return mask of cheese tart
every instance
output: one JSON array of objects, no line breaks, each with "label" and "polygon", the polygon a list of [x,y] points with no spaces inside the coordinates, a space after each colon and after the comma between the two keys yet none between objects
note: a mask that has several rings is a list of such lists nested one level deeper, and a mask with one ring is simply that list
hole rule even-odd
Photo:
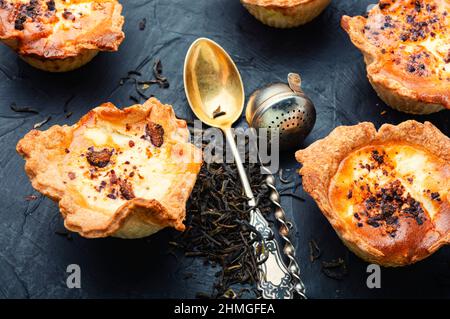
[{"label": "cheese tart", "polygon": [[368,79],[382,100],[393,108],[404,112],[416,114],[427,114],[450,108],[450,2],[446,0],[419,0],[415,1],[407,0],[382,0],[368,12],[368,17],[357,16],[355,17],[343,16],[341,25],[349,35],[353,43],[363,53],[367,68]]},{"label": "cheese tart", "polygon": [[26,160],[25,169],[35,189],[58,203],[67,229],[89,238],[107,237],[134,238],[146,237],[165,227],[173,227],[180,231],[184,230],[185,206],[195,183],[197,175],[202,165],[202,152],[189,142],[189,132],[185,121],[177,119],[171,106],[162,104],[153,98],[142,105],[135,105],[122,110],[109,103],[100,106],[92,110],[73,126],[54,126],[45,131],[31,130],[17,145],[17,151]]},{"label": "cheese tart", "polygon": [[331,0],[241,0],[241,2],[253,16],[266,25],[279,28],[293,28],[307,23],[315,18],[330,4]]},{"label": "cheese tart", "polygon": [[450,243],[450,139],[429,122],[423,124],[413,121],[407,121],[396,126],[385,124],[377,131],[372,123],[362,123],[355,126],[342,126],[337,128],[327,137],[296,153],[296,159],[303,165],[300,171],[305,191],[311,195],[346,246],[359,256],[369,262],[385,266],[402,266],[414,263],[425,258],[435,252],[442,246]]},{"label": "cheese tart", "polygon": [[117,51],[125,36],[122,30],[124,19],[121,13],[122,7],[117,0],[0,0],[0,40],[19,54],[21,58],[31,65],[39,69],[52,72],[63,72],[73,70],[84,65],[93,59],[99,51]]}]

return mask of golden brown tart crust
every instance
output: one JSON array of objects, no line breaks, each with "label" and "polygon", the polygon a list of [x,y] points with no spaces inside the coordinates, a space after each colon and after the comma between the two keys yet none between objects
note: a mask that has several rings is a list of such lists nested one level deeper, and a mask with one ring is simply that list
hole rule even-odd
[{"label": "golden brown tart crust", "polygon": [[270,26],[280,28],[290,28],[299,26],[308,23],[319,15],[329,4],[332,0],[241,0],[242,4],[248,9],[251,14],[263,23]]},{"label": "golden brown tart crust", "polygon": [[342,18],[341,25],[349,35],[355,46],[362,51],[367,65],[368,78],[380,97],[389,105],[401,111],[419,114],[428,114],[450,107],[450,2],[445,0],[418,1],[404,0],[382,0],[378,5],[371,9],[367,17],[358,16],[352,17],[346,16]]},{"label": "golden brown tart crust", "polygon": [[312,196],[339,236],[350,249],[364,260],[386,266],[402,266],[416,262],[432,254],[442,246],[450,243],[450,140],[428,121],[423,124],[413,121],[407,121],[396,126],[385,124],[377,131],[372,123],[362,123],[355,126],[342,126],[337,128],[327,137],[314,143],[309,147],[296,153],[296,159],[303,164],[300,173],[303,177],[303,188]]},{"label": "golden brown tart crust", "polygon": [[177,120],[171,106],[161,104],[157,99],[151,99],[142,105],[136,105],[120,110],[110,103],[104,104],[92,110],[73,126],[54,126],[46,131],[31,130],[17,145],[17,150],[26,160],[25,169],[34,188],[58,203],[68,229],[90,238],[113,236],[125,238],[136,238],[148,236],[165,227],[173,227],[179,230],[184,230],[185,206],[201,166],[201,151],[188,142],[189,134],[185,121]]},{"label": "golden brown tart crust", "polygon": [[244,0],[246,3],[256,5],[268,7],[288,8],[297,6],[301,4],[305,4],[310,2],[314,2],[316,0]]},{"label": "golden brown tart crust", "polygon": [[68,1],[30,0],[25,1],[15,0],[0,0],[0,39],[27,61],[38,63],[46,60],[55,61],[67,60],[71,61],[78,57],[85,63],[92,59],[98,51],[117,51],[125,36],[122,30],[124,19],[121,15],[122,7],[117,0],[72,0]]}]

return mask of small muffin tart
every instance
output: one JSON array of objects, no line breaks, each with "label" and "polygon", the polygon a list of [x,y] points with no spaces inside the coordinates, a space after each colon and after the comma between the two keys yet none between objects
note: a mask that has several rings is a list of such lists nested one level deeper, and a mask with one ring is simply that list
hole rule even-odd
[{"label": "small muffin tart", "polygon": [[367,67],[368,79],[379,96],[384,102],[393,108],[403,112],[415,114],[429,114],[450,108],[450,2],[446,0],[412,1],[407,0],[382,0],[370,10],[367,17],[358,16],[354,17],[344,16],[340,24],[350,36],[353,43],[363,54]]},{"label": "small muffin tart", "polygon": [[17,152],[26,159],[25,169],[35,189],[58,203],[66,228],[88,238],[95,238],[111,236],[123,238],[139,238],[148,236],[166,227],[173,227],[180,231],[184,230],[185,204],[193,188],[202,163],[202,152],[189,142],[189,132],[185,121],[177,119],[171,106],[162,104],[153,98],[142,105],[135,105],[122,110],[109,103],[100,106],[92,110],[73,126],[54,126],[45,131],[33,130],[17,143]]},{"label": "small muffin tart", "polygon": [[242,3],[252,15],[266,25],[278,28],[293,28],[308,23],[318,16],[329,4],[332,0],[241,0]]},{"label": "small muffin tart", "polygon": [[300,172],[304,189],[311,195],[346,246],[359,256],[369,262],[391,267],[408,265],[428,257],[441,247],[450,243],[450,139],[429,122],[423,124],[413,121],[406,121],[396,126],[385,124],[377,131],[372,123],[361,123],[355,126],[342,126],[337,128],[327,137],[296,153],[296,158],[303,165]]},{"label": "small muffin tart", "polygon": [[122,6],[115,0],[0,0],[0,40],[17,52],[22,59],[34,67],[48,72],[64,72],[76,69],[84,65],[93,59],[99,51],[117,51],[125,36],[122,30],[124,19],[121,14]]}]

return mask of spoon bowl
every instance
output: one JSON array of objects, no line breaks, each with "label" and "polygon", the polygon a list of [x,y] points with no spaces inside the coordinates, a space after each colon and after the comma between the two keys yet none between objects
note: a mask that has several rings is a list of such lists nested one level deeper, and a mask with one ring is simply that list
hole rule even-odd
[{"label": "spoon bowl", "polygon": [[203,122],[213,127],[224,128],[222,129],[231,127],[233,123],[239,119],[243,111],[245,98],[244,90],[241,77],[235,64],[226,51],[219,45],[213,41],[205,38],[200,38],[193,43],[189,49],[186,58],[184,68],[184,79],[186,95],[189,103],[196,116]]}]

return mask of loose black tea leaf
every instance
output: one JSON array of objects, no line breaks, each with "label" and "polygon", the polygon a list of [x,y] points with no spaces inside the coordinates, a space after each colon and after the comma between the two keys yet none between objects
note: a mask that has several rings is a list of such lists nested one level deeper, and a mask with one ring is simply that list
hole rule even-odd
[{"label": "loose black tea leaf", "polygon": [[40,128],[41,127],[47,123],[51,120],[51,116],[48,116],[47,118],[42,121],[35,124],[34,124],[33,128],[36,129]]},{"label": "loose black tea leaf", "polygon": [[141,30],[141,31],[145,30],[147,22],[147,20],[148,19],[144,18],[139,22],[139,30]]},{"label": "loose black tea leaf", "polygon": [[344,260],[342,258],[338,258],[338,259],[327,262],[328,261],[322,261],[322,272],[328,277],[332,279],[338,280],[342,280],[348,273],[348,269],[346,264]]},{"label": "loose black tea leaf", "polygon": [[139,103],[139,99],[132,95],[131,96],[130,94],[129,99],[136,103]]},{"label": "loose black tea leaf", "polygon": [[163,72],[161,60],[157,59],[154,64],[153,67],[153,73],[156,79],[164,78],[162,76],[162,70]]},{"label": "loose black tea leaf", "polygon": [[19,113],[24,113],[39,114],[39,112],[38,111],[33,109],[29,107],[17,107],[16,103],[11,103],[10,108],[13,111]]},{"label": "loose black tea leaf", "polygon": [[133,75],[136,76],[142,76],[142,73],[138,71],[134,70],[130,70],[132,71],[128,71],[128,75],[129,77]]},{"label": "loose black tea leaf", "polygon": [[211,298],[210,294],[209,294],[205,292],[199,292],[197,293],[196,294],[196,298],[199,299],[211,299]]},{"label": "loose black tea leaf", "polygon": [[321,251],[317,243],[314,239],[313,239],[309,241],[310,257],[310,261],[313,262],[318,259],[319,259],[321,255]]},{"label": "loose black tea leaf", "polygon": [[64,106],[63,111],[64,109],[64,113],[67,113],[68,111],[69,104],[70,104],[75,97],[76,96],[72,94],[65,103]]},{"label": "loose black tea leaf", "polygon": [[55,234],[59,236],[64,237],[68,240],[70,241],[73,240],[72,234],[70,232],[64,231],[55,231]]},{"label": "loose black tea leaf", "polygon": [[292,182],[292,178],[288,179],[285,179],[283,175],[284,171],[285,170],[281,169],[279,171],[279,179],[282,183],[287,184],[291,183]]},{"label": "loose black tea leaf", "polygon": [[214,119],[222,116],[226,115],[226,112],[222,111],[222,112],[215,113],[213,117]]},{"label": "loose black tea leaf", "polygon": [[194,274],[192,273],[185,273],[183,277],[184,280],[186,280],[190,279],[194,277]]},{"label": "loose black tea leaf", "polygon": [[160,87],[163,88],[169,88],[169,86],[170,86],[168,81],[167,78],[162,75],[163,70],[161,61],[158,59],[157,59],[154,64],[153,67],[153,74],[156,79],[157,80]]},{"label": "loose black tea leaf", "polygon": [[26,197],[25,195],[25,200],[28,201],[33,201],[38,199],[38,196],[36,195],[27,195]]},{"label": "loose black tea leaf", "polygon": [[156,60],[152,68],[154,79],[147,80],[139,79],[143,76],[142,69],[150,62],[151,58],[147,56],[135,69],[127,72],[127,76],[121,78],[119,82],[119,86],[123,86],[128,82],[132,82],[136,95],[129,95],[129,99],[138,104],[142,99],[147,100],[155,95],[152,94],[148,95],[143,91],[145,91],[155,84],[159,85],[160,88],[169,88],[169,83],[167,79],[162,74],[162,65],[160,60]]},{"label": "loose black tea leaf", "polygon": [[[212,293],[206,296],[210,298],[231,298],[240,297],[244,292],[259,296],[259,292],[255,290],[243,290],[249,287],[256,287],[259,276],[258,269],[258,264],[265,261],[255,250],[254,246],[255,242],[261,247],[262,238],[258,231],[249,223],[251,210],[248,204],[248,199],[243,192],[237,169],[235,164],[213,163],[205,163],[200,172],[188,205],[188,218],[186,222],[187,230],[176,239],[177,244],[172,246],[183,251],[185,256],[204,259],[205,264],[218,268]],[[269,217],[274,210],[269,198],[270,191],[265,182],[266,176],[261,174],[259,164],[249,164],[246,160],[245,167],[260,210],[264,216]],[[237,294],[231,292],[238,291],[239,287],[244,288]]]},{"label": "loose black tea leaf", "polygon": [[144,81],[138,81],[138,84],[142,86],[144,85],[148,85],[149,86],[154,84],[158,84],[159,83],[158,80],[156,80],[152,79],[154,80]]},{"label": "loose black tea leaf", "polygon": [[215,119],[222,116],[226,115],[226,112],[225,112],[221,110],[221,106],[217,106],[219,107],[213,112],[213,119]]},{"label": "loose black tea leaf", "polygon": [[70,118],[73,114],[73,112],[68,112],[65,116],[66,119]]},{"label": "loose black tea leaf", "polygon": [[143,67],[144,67],[151,61],[151,57],[149,56],[148,56],[144,58],[141,62],[136,68],[136,69],[134,70],[138,72],[141,71]]}]

